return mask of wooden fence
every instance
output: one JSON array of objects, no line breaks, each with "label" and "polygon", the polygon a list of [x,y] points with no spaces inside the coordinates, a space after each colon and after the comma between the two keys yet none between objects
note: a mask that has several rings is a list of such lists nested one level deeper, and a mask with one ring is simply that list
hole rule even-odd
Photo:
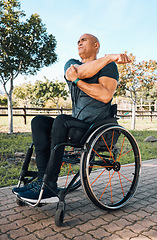
[{"label": "wooden fence", "polygon": [[[60,114],[72,114],[72,109],[66,108],[29,108],[23,107],[25,108],[20,108],[14,107],[13,110],[13,116],[21,116],[24,118],[24,122],[26,125],[27,116],[32,116],[41,115],[52,116],[54,117]],[[136,112],[136,117],[141,118],[149,117],[152,122],[152,119],[157,117],[157,111],[147,110],[142,110],[144,111],[138,110]],[[117,112],[117,115],[118,117],[123,119],[132,117],[132,111],[130,110],[120,110],[118,108]],[[6,107],[0,107],[0,116],[8,116],[8,108]]]}]

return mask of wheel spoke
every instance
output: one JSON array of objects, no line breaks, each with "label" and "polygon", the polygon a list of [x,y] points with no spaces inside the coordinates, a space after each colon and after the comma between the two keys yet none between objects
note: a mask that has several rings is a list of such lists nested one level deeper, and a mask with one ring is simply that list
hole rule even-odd
[{"label": "wheel spoke", "polygon": [[89,166],[89,168],[105,168],[106,170],[106,167],[109,168],[107,167],[112,167],[110,166],[101,166],[95,165],[97,166]]},{"label": "wheel spoke", "polygon": [[[114,132],[113,130],[112,136],[111,147],[111,152],[112,150],[113,144]],[[110,161],[111,157],[111,155],[109,158]]]},{"label": "wheel spoke", "polygon": [[119,156],[120,157],[116,160],[119,161],[120,160],[123,147],[125,139],[125,136],[124,136],[122,144],[121,149]]},{"label": "wheel spoke", "polygon": [[80,170],[80,160],[79,162],[80,156],[80,149],[77,150],[76,148],[72,147],[66,147],[65,149],[64,156],[60,171],[60,175],[58,179],[58,188],[62,189],[67,188],[69,184],[72,180],[75,175],[78,174],[78,176],[75,180],[72,186],[71,186],[69,191],[72,191],[76,189],[81,186],[80,176],[78,173]]},{"label": "wheel spoke", "polygon": [[103,136],[101,136],[109,152],[111,157],[112,157],[113,161],[115,162],[114,158],[113,157],[112,153],[108,146],[108,145],[105,140]]},{"label": "wheel spoke", "polygon": [[69,164],[69,167],[66,179],[65,188],[67,185],[67,184],[69,176],[71,164]]},{"label": "wheel spoke", "polygon": [[121,156],[119,156],[118,160],[117,158],[118,163],[120,159],[133,150],[134,149],[131,149],[125,153]]},{"label": "wheel spoke", "polygon": [[128,164],[124,165],[121,165],[121,167],[135,167],[135,163],[134,165]]},{"label": "wheel spoke", "polygon": [[132,183],[132,181],[119,172],[119,174],[127,180]]},{"label": "wheel spoke", "polygon": [[99,178],[106,170],[105,168],[98,176],[91,184],[91,187]]},{"label": "wheel spoke", "polygon": [[95,152],[93,153],[96,153],[98,157],[99,156],[103,161],[103,162],[108,163],[99,155],[101,154],[98,154],[98,152],[93,149],[91,149]]},{"label": "wheel spoke", "polygon": [[120,182],[123,195],[124,197],[124,192],[121,179],[119,171],[118,174]]},{"label": "wheel spoke", "polygon": [[112,178],[115,173],[115,171],[114,171],[108,182],[106,186],[99,199],[101,200],[101,199],[107,188]]},{"label": "wheel spoke", "polygon": [[[111,184],[111,180],[110,182],[110,186],[111,198],[111,202],[113,203],[112,188]],[[110,178],[110,170],[109,172],[109,180]]]}]

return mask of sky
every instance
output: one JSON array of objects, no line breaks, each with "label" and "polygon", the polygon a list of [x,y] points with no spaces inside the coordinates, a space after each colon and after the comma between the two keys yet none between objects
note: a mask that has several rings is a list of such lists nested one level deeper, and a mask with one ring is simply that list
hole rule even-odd
[{"label": "sky", "polygon": [[79,59],[77,48],[77,42],[80,36],[85,33],[91,33],[98,37],[100,44],[100,50],[98,58],[110,53],[123,53],[126,51],[136,56],[137,61],[148,60],[150,59],[157,60],[157,16],[156,12],[157,8],[157,0],[78,0],[80,1],[73,0],[20,0],[22,10],[24,10],[26,14],[26,18],[28,18],[34,13],[39,14],[47,29],[47,32],[54,35],[57,41],[57,45],[56,52],[58,56],[58,61],[49,67],[42,68],[36,76],[27,76],[26,80],[23,75],[18,76],[15,80],[15,86],[27,81],[44,80],[44,75],[50,80],[57,79],[64,82],[63,73],[64,65],[68,59],[73,58]]}]

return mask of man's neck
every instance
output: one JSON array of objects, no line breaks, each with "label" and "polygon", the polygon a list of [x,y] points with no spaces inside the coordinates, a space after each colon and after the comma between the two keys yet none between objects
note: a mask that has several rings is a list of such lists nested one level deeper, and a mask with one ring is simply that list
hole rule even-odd
[{"label": "man's neck", "polygon": [[85,63],[90,62],[96,60],[97,59],[96,56],[90,56],[92,57],[84,58],[80,58],[83,60],[80,62]]}]

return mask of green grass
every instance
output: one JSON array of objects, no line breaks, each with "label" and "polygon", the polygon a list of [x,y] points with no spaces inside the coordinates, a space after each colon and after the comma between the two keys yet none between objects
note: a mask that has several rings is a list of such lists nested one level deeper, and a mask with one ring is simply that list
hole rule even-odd
[{"label": "green grass", "polygon": [[144,142],[144,139],[149,136],[153,136],[157,138],[157,131],[146,131],[142,130],[144,131],[130,131],[135,138],[138,144],[141,154],[142,161],[148,160],[150,159],[157,158],[157,142]]},{"label": "green grass", "polygon": [[0,133],[0,177],[1,175],[0,182],[0,187],[2,187],[17,184],[17,179],[19,178],[19,174],[21,170],[22,166],[23,160],[22,158],[17,158],[15,155],[16,152],[21,152],[26,153],[27,150],[32,140],[31,139],[31,133],[16,133],[14,134]]},{"label": "green grass", "polygon": [[12,156],[16,153],[14,152],[27,152],[25,151],[29,148],[28,147],[32,141],[31,133],[13,133],[15,134],[0,133],[0,147],[1,145],[0,154],[0,159],[2,159],[6,157],[14,157]]},{"label": "green grass", "polygon": [[[22,165],[24,159],[19,158],[15,157],[15,152],[21,152],[26,153],[27,150],[32,141],[30,130],[30,124],[31,118],[28,119],[28,124],[26,125],[23,124],[23,118],[16,118],[17,121],[14,127],[14,131],[16,128],[16,133],[12,134],[6,134],[7,125],[6,120],[0,118],[1,125],[0,126],[0,183],[0,187],[8,186],[12,185],[17,184]],[[150,143],[148,142],[144,142],[144,139],[149,136],[153,136],[157,138],[157,130],[155,131],[157,124],[153,123],[146,119],[147,120],[138,123],[141,129],[134,131],[130,131],[135,138],[139,146],[141,154],[142,161],[148,160],[150,159],[157,158],[157,142]],[[127,120],[123,121],[121,119],[119,123],[128,129],[132,122]],[[31,168],[36,169],[33,161]],[[1,122],[5,122],[4,126]],[[140,130],[144,128],[146,130]]]}]

